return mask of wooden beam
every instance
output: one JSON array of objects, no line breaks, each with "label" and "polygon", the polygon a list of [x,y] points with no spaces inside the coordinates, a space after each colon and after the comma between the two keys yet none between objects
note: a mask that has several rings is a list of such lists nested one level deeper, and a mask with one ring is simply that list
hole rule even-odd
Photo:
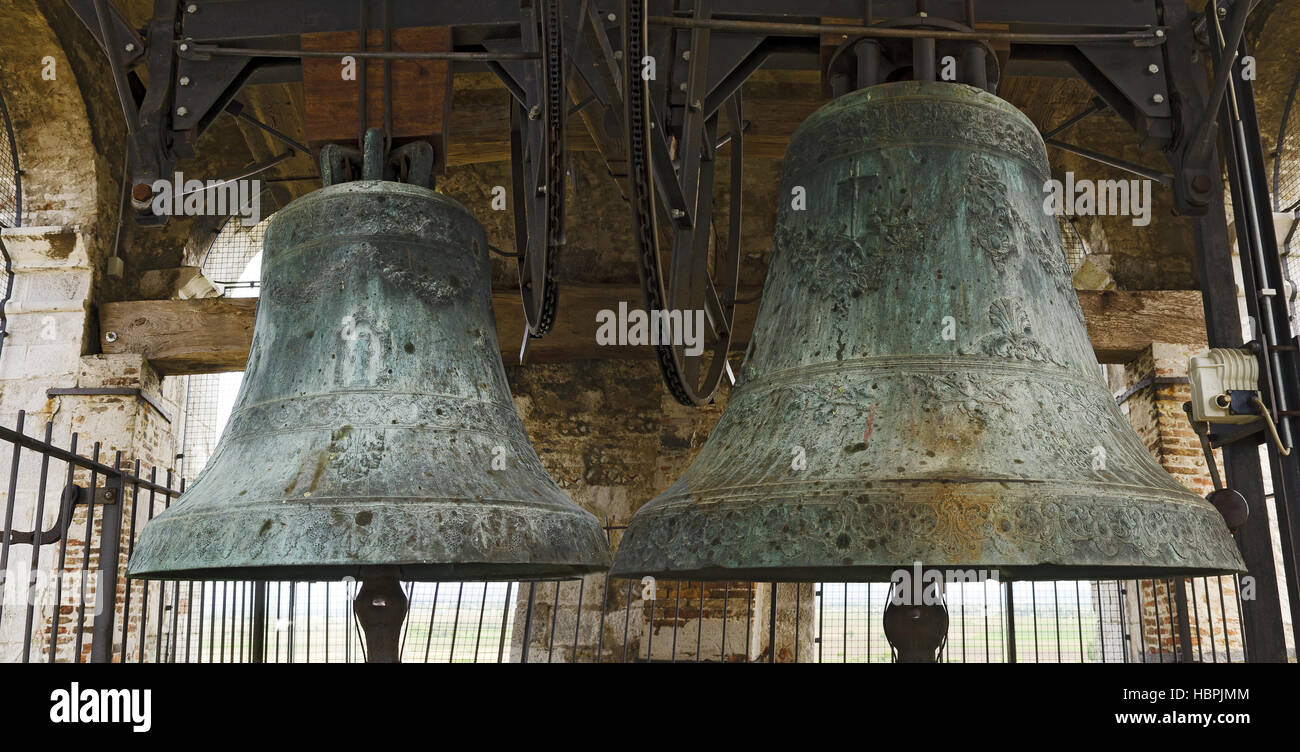
[{"label": "wooden beam", "polygon": [[1157,290],[1153,291],[1077,291],[1093,347],[1099,362],[1117,364],[1131,361],[1153,342],[1206,346],[1207,340],[1201,292],[1195,290]]},{"label": "wooden beam", "polygon": [[251,344],[256,298],[206,298],[186,300],[158,300],[105,303],[100,308],[100,337],[104,354],[125,353],[142,353],[160,375],[198,374],[243,370]]},{"label": "wooden beam", "polygon": [[[142,353],[160,374],[171,375],[242,370],[249,352],[256,298],[217,299],[111,302],[101,307],[100,322],[104,353]],[[1135,358],[1154,341],[1199,345],[1207,341],[1199,291],[1077,291],[1098,360],[1104,363],[1125,363]],[[558,362],[586,359],[633,359],[654,357],[650,347],[601,346],[596,343],[596,313],[603,309],[617,310],[620,301],[635,309],[642,306],[639,288],[628,285],[563,285],[555,328],[544,338],[530,342],[527,363]],[[509,364],[517,363],[525,325],[516,290],[495,290],[493,300],[502,357]],[[743,351],[749,341],[758,307],[757,301],[737,306],[733,352]]]}]

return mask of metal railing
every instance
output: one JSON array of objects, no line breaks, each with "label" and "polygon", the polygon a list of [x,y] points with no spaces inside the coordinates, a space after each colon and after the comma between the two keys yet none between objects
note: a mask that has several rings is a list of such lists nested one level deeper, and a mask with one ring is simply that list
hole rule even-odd
[{"label": "metal railing", "polygon": [[[127,579],[126,562],[140,528],[184,491],[169,471],[147,470],[118,452],[106,462],[99,443],[81,457],[75,433],[64,450],[52,443],[53,427],[46,423],[41,439],[26,434],[21,413],[15,429],[0,428],[0,458],[10,448],[0,548],[0,662],[364,662],[365,642],[351,609],[358,582],[164,582]],[[884,662],[893,660],[881,619],[890,586],[886,583],[696,582],[610,579],[598,574],[576,579],[512,582],[404,583],[409,605],[400,654],[404,662]],[[1137,581],[975,582],[948,584],[945,595],[950,624],[942,660],[949,662],[1239,662],[1248,658],[1239,630],[1241,607],[1236,577]],[[623,526],[606,524],[612,540]]]}]

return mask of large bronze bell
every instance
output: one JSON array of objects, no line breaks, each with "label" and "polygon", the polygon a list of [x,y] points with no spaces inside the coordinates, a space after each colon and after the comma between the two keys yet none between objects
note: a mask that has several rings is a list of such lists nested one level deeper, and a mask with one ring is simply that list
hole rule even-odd
[{"label": "large bronze bell", "polygon": [[372,576],[421,580],[557,577],[604,569],[609,563],[606,540],[598,521],[568,498],[547,475],[513,406],[499,351],[491,302],[486,232],[462,205],[423,187],[386,181],[361,181],[330,186],[298,199],[273,216],[267,229],[263,255],[264,283],[246,375],[233,412],[209,464],[178,502],[145,526],[130,560],[131,577],[182,579],[335,579]]},{"label": "large bronze bell", "polygon": [[683,477],[637,512],[617,551],[613,574],[697,579],[885,581],[894,570],[914,566],[996,570],[1002,579],[1126,578],[1241,572],[1243,564],[1219,512],[1160,468],[1123,416],[1099,374],[1053,217],[1044,214],[1043,187],[1049,175],[1043,141],[1030,121],[1010,104],[979,89],[952,83],[906,82],[866,87],[821,107],[794,135],[785,158],[779,218],[761,307],[737,385],[715,430]]}]

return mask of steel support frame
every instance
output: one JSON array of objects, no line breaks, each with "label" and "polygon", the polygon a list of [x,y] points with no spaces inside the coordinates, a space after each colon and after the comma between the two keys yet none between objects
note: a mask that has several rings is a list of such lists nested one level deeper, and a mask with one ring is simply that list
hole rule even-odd
[{"label": "steel support frame", "polygon": [[[217,43],[255,50],[297,49],[299,34],[357,30],[360,15],[383,0],[280,0],[268,1],[155,0],[148,28],[142,37],[109,0],[65,0],[100,44],[111,63],[127,126],[132,182],[139,184],[170,176],[177,159],[194,156],[197,141],[255,74],[287,66],[282,57],[230,56],[202,53],[196,43]],[[453,2],[394,4],[390,26],[470,26],[465,44],[481,48],[485,41],[519,35],[522,0],[457,0]],[[166,220],[146,210],[136,210],[136,223],[157,224]],[[141,64],[147,70],[148,87],[132,69]]]},{"label": "steel support frame", "polygon": [[[1287,655],[1258,443],[1245,438],[1222,446],[1227,485],[1244,494],[1250,506],[1250,517],[1235,537],[1255,586],[1254,598],[1242,598],[1242,630],[1249,660],[1259,662],[1284,662]],[[1208,211],[1195,219],[1196,262],[1203,298],[1209,346],[1235,348],[1243,347],[1242,323],[1239,317],[1236,286],[1232,274],[1232,248],[1223,196],[1224,186],[1218,166],[1222,155],[1234,196],[1234,211],[1239,213],[1235,224],[1241,234],[1253,222],[1245,213],[1241,198],[1239,159],[1233,137],[1223,125],[1231,119],[1220,115],[1221,145],[1210,149],[1207,157],[1216,168],[1206,173],[1210,183]],[[1171,28],[1167,63],[1174,83],[1188,109],[1209,107],[1210,95],[1202,52],[1198,52],[1193,29],[1195,20],[1182,0],[1162,0],[1165,23]],[[1283,458],[1269,452],[1274,475],[1294,476],[1300,456]],[[1248,302],[1258,295],[1258,287],[1249,269],[1242,268]],[[1231,103],[1223,101],[1221,112],[1230,113]],[[1252,127],[1254,142],[1258,148],[1259,131]],[[1284,510],[1287,501],[1279,496],[1277,506]],[[1249,126],[1253,126],[1254,109],[1251,101]],[[1271,216],[1265,234],[1272,236]],[[1243,256],[1250,251],[1242,244]],[[1296,563],[1292,556],[1287,569]],[[1188,142],[1193,131],[1187,129]]]}]

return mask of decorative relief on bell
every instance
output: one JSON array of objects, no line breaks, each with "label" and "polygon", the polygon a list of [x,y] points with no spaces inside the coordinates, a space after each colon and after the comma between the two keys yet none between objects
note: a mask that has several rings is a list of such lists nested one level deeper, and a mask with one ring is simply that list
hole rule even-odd
[{"label": "decorative relief on bell", "polygon": [[998,571],[1005,579],[1118,578],[1241,571],[1239,554],[1217,511],[1162,470],[1126,421],[1100,377],[1053,218],[1041,211],[1047,155],[1035,128],[1021,112],[986,92],[954,83],[906,82],[873,86],[839,97],[806,120],[788,146],[782,183],[807,188],[807,209],[780,211],[764,294],[741,374],[717,427],[682,478],[636,512],[619,546],[613,574],[694,579],[817,580],[888,579],[894,570],[914,565]]},{"label": "decorative relief on bell", "polygon": [[206,468],[178,502],[145,525],[130,561],[131,577],[179,579],[322,579],[400,577],[407,580],[544,578],[604,570],[609,561],[606,538],[597,519],[570,500],[547,475],[514,408],[496,342],[484,230],[463,206],[426,188],[386,181],[360,181],[330,186],[298,199],[271,218],[264,247],[264,278],[248,368],[229,422]]}]

